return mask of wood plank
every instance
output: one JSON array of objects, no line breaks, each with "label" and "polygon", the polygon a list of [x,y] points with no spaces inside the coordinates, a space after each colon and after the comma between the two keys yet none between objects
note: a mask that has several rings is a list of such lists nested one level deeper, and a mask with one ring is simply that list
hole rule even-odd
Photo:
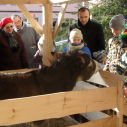
[{"label": "wood plank", "polygon": [[66,2],[69,2],[69,4],[80,3],[81,2],[90,1],[92,0],[49,0],[50,4],[59,3],[57,4],[62,4]]},{"label": "wood plank", "polygon": [[93,75],[88,81],[103,85],[108,87],[112,87],[117,86],[118,81],[124,81],[126,78],[126,76],[122,76],[122,75],[115,74],[108,72],[100,70],[100,71]]},{"label": "wood plank", "polygon": [[56,118],[58,118],[66,116],[73,114],[81,113],[86,112],[90,112],[104,110],[114,108],[117,106],[117,87],[114,87],[110,88],[103,88],[91,90],[74,91],[68,92],[56,93],[47,95],[43,95],[31,97],[15,99],[6,100],[0,101],[0,126],[16,124],[45,119]]},{"label": "wood plank", "polygon": [[38,23],[31,15],[29,11],[27,9],[23,4],[17,4],[17,5],[22,12],[28,20],[34,29],[38,32],[40,36],[42,36],[42,32],[43,32],[42,28]]},{"label": "wood plank", "polygon": [[127,125],[123,123],[123,127],[127,127]]},{"label": "wood plank", "polygon": [[43,21],[43,32],[44,30],[43,35],[43,42],[44,40],[43,47],[43,64],[47,66],[49,66],[52,64],[48,61],[51,60],[53,59],[53,55],[52,57],[51,53],[53,50],[53,43],[52,30],[53,32],[52,28],[53,30],[52,21],[52,6],[51,4],[47,4],[43,6],[43,18],[44,16]]},{"label": "wood plank", "polygon": [[0,0],[0,3],[3,4],[55,4],[53,3],[63,4],[67,2],[69,2],[69,4],[79,3],[82,2],[87,1],[91,1],[89,0]]},{"label": "wood plank", "polygon": [[118,83],[118,104],[117,108],[118,106],[117,118],[116,123],[116,127],[122,127],[123,123],[123,93],[122,86],[123,88],[123,83],[124,82],[120,81]]},{"label": "wood plank", "polygon": [[0,0],[0,3],[3,4],[49,4],[49,0]]},{"label": "wood plank", "polygon": [[30,69],[22,69],[12,70],[0,71],[0,74],[5,73],[11,73],[9,74],[14,73],[22,73],[29,72],[35,70],[39,70],[39,68],[34,68]]},{"label": "wood plank", "polygon": [[53,33],[53,39],[54,41],[59,31],[62,24],[62,23],[64,16],[68,3],[68,1],[66,4],[62,4],[61,10],[60,11],[58,15],[57,21],[55,25],[55,27]]},{"label": "wood plank", "polygon": [[111,117],[98,120],[87,122],[82,124],[70,126],[68,127],[116,127],[116,116],[111,116]]},{"label": "wood plank", "polygon": [[126,117],[127,115],[127,98],[123,98],[123,113]]},{"label": "wood plank", "polygon": [[[105,118],[109,117],[110,116],[102,112],[98,111],[94,112],[80,113],[80,114],[86,118],[91,121]],[[83,81],[78,81],[80,82],[77,82],[75,87],[74,87],[73,91],[81,90],[92,89],[97,89],[99,88],[95,86],[90,84]]]}]

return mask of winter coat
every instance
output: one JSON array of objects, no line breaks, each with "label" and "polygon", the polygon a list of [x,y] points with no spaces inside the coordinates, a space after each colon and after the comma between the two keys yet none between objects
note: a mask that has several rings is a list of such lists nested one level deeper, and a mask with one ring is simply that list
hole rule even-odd
[{"label": "winter coat", "polygon": [[122,58],[116,62],[115,67],[116,65],[116,73],[122,75],[127,76],[127,53],[125,52],[122,56]]},{"label": "winter coat", "polygon": [[25,48],[22,40],[20,36],[16,31],[15,33],[14,39],[15,37],[15,39],[18,43],[20,48],[19,49],[16,53],[12,53],[12,51],[10,47],[8,38],[4,36],[4,35],[0,33],[0,71],[7,70],[13,70],[25,68],[28,68],[28,62],[27,60]]},{"label": "winter coat", "polygon": [[70,44],[69,42],[65,48],[64,48],[63,52],[67,52],[75,49],[79,50],[78,49],[84,52],[85,52],[90,55],[91,59],[92,58],[91,53],[88,47],[84,46],[84,43],[82,42],[79,44],[75,44],[70,42]]},{"label": "winter coat", "polygon": [[33,57],[36,52],[38,48],[37,47],[37,42],[39,41],[40,37],[40,36],[34,29],[34,28],[29,25],[26,25],[24,22],[23,25],[21,29],[19,29],[15,28],[14,30],[19,33],[23,41],[26,51],[28,61],[29,65],[29,68],[38,68],[38,64],[37,63],[33,63]]},{"label": "winter coat", "polygon": [[[43,65],[43,60],[42,62],[43,56],[44,55],[40,56],[39,57],[39,53],[42,51],[38,50],[37,50],[33,58],[33,62],[36,63],[40,64],[39,65],[39,67],[40,69]],[[58,52],[58,50],[54,48],[54,52]]]},{"label": "winter coat", "polygon": [[80,29],[83,35],[83,39],[85,43],[86,42],[89,49],[90,49],[92,55],[94,51],[95,52],[96,52],[100,50],[105,50],[105,43],[103,31],[101,24],[99,24],[95,22],[89,20],[87,24],[86,24],[84,27],[78,19],[78,22],[74,24],[72,24],[69,28],[68,36],[70,33],[70,31],[74,29],[75,28],[79,29],[79,31]]},{"label": "winter coat", "polygon": [[118,60],[121,59],[122,55],[124,54],[125,50],[120,47],[120,43],[117,37],[113,37],[115,38],[111,38],[108,43],[109,49],[108,55],[107,56],[108,58],[106,62],[106,65],[105,65],[103,70],[105,71],[109,71],[109,72],[117,74],[116,70],[116,66],[115,65]]}]

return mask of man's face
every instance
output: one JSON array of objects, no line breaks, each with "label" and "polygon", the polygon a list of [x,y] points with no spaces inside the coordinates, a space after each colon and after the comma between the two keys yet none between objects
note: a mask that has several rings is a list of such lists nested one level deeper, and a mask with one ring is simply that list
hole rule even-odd
[{"label": "man's face", "polygon": [[22,20],[17,16],[16,16],[13,21],[14,26],[19,29],[22,27]]},{"label": "man's face", "polygon": [[116,28],[111,28],[111,30],[114,36],[117,37],[118,37],[121,31],[122,30],[114,29]]},{"label": "man's face", "polygon": [[79,19],[83,26],[84,25],[85,26],[89,20],[90,16],[89,11],[87,9],[85,12],[80,10],[78,16]]}]

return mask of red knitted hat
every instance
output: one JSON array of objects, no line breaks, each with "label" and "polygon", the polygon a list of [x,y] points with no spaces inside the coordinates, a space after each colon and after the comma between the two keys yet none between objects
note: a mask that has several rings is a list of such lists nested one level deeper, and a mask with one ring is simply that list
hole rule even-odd
[{"label": "red knitted hat", "polygon": [[7,17],[5,18],[3,18],[0,22],[0,27],[3,29],[5,25],[9,23],[13,23],[13,20],[11,18]]}]

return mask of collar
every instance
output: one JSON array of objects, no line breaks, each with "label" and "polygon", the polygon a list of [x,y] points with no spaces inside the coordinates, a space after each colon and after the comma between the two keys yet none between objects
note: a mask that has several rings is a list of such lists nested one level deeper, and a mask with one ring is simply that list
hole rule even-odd
[{"label": "collar", "polygon": [[78,18],[78,23],[79,27],[84,28],[88,28],[90,25],[90,17],[89,20],[84,27],[84,25],[82,25],[82,24]]},{"label": "collar", "polygon": [[71,42],[69,43],[73,46],[78,46],[83,44],[83,42],[79,43],[81,44],[76,44]]},{"label": "collar", "polygon": [[16,28],[15,29],[17,32],[22,34],[25,30],[26,26],[26,24],[22,22],[22,27],[20,29]]}]

